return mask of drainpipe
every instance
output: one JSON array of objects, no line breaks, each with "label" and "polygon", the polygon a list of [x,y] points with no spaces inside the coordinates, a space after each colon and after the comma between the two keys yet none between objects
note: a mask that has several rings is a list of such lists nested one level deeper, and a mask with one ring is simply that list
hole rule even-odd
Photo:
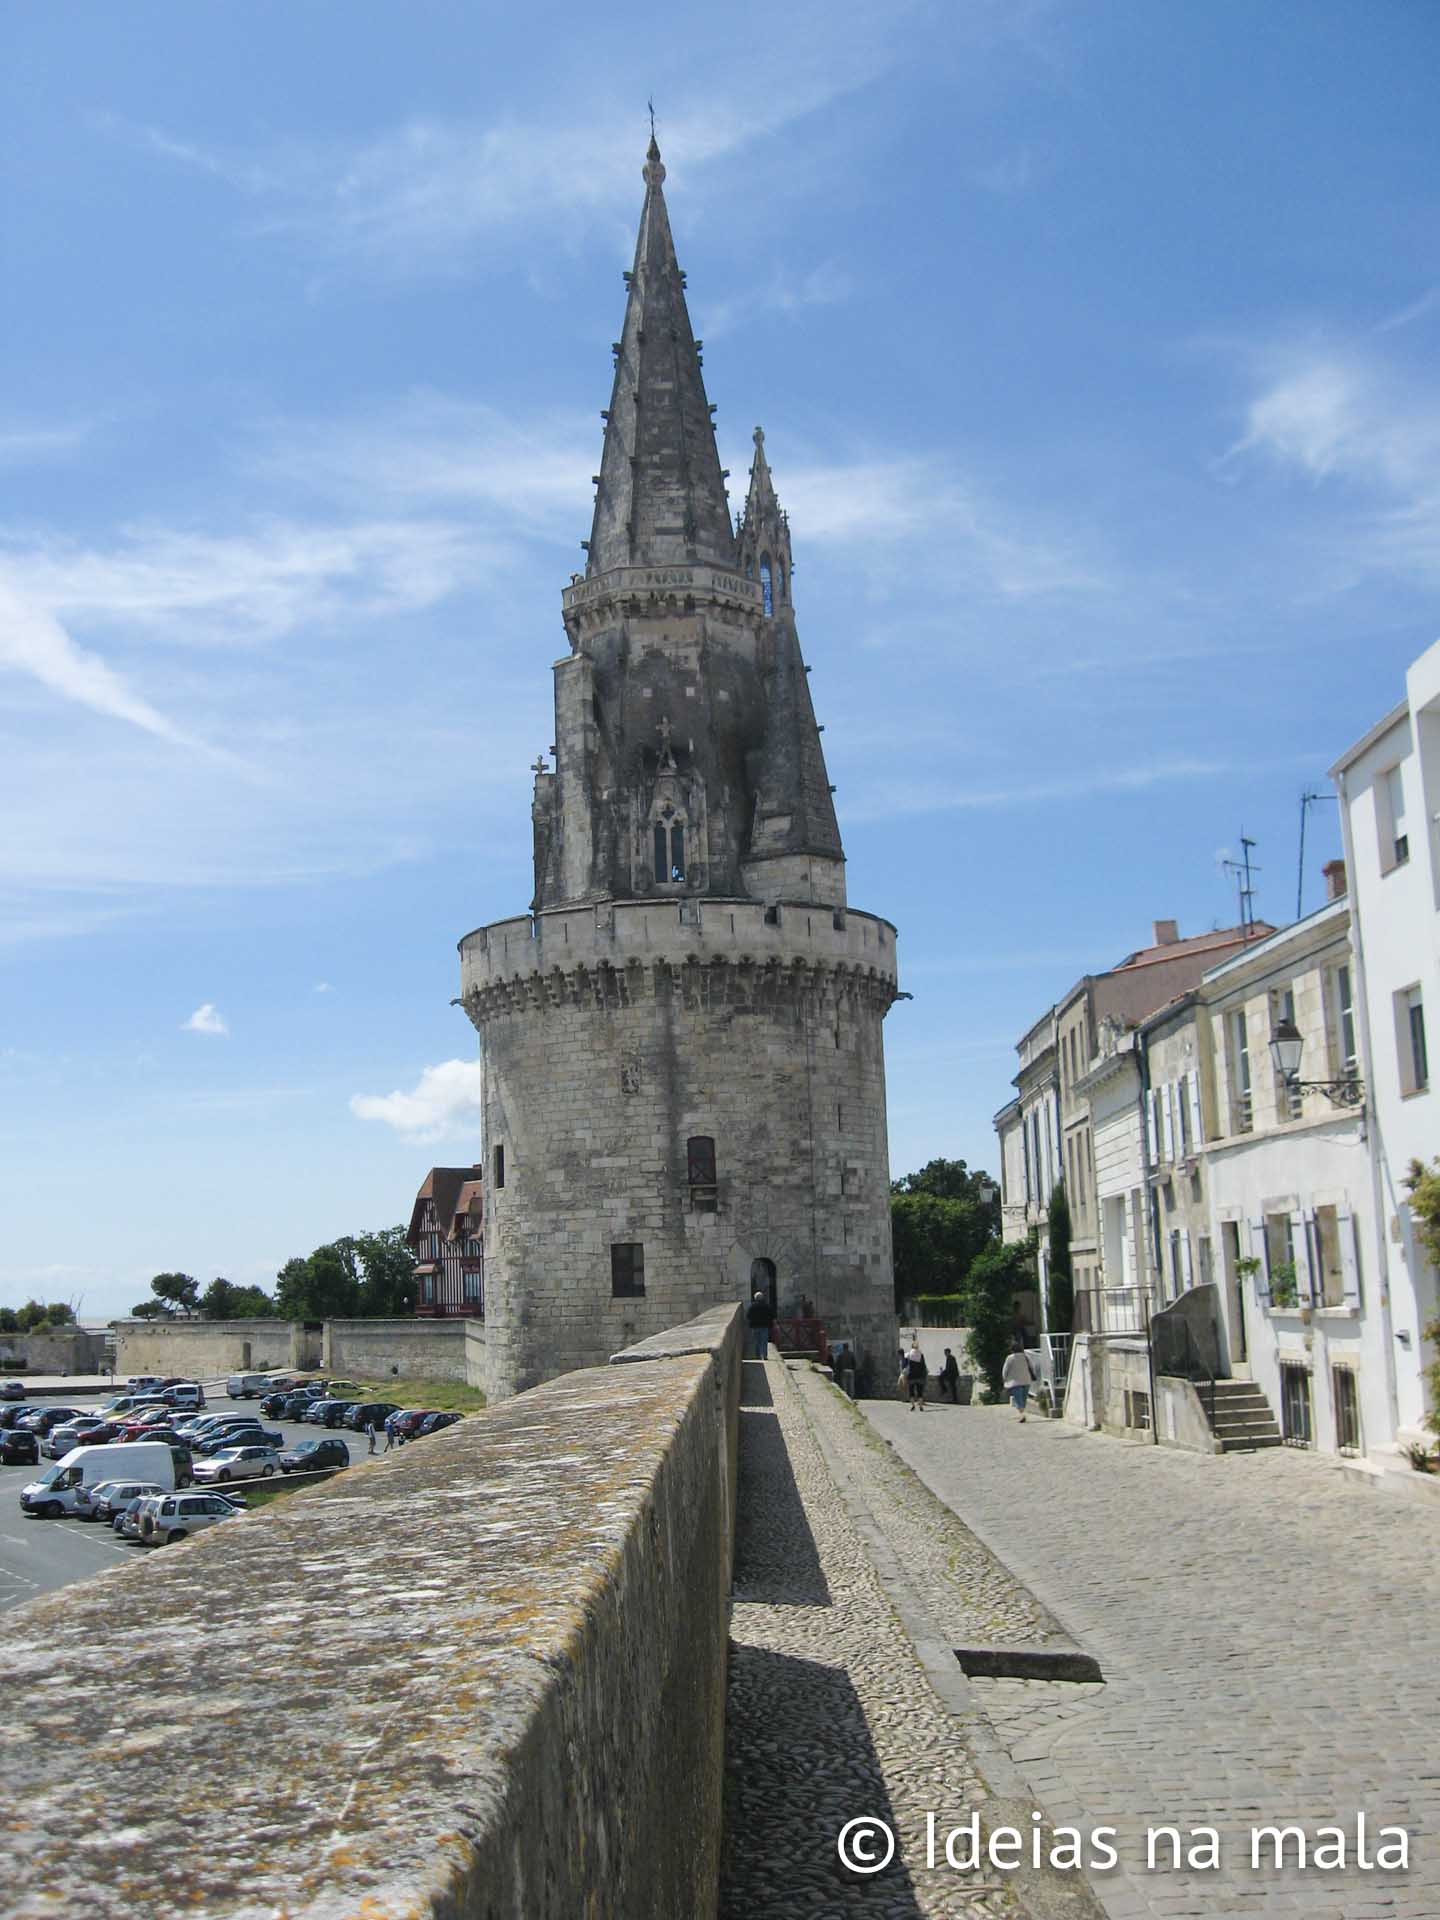
[{"label": "drainpipe", "polygon": [[1386,1393],[1390,1416],[1389,1442],[1393,1445],[1399,1426],[1398,1389],[1390,1295],[1387,1214],[1382,1164],[1384,1145],[1379,1127],[1374,1082],[1375,1055],[1372,1043],[1361,922],[1355,888],[1357,874],[1345,771],[1334,774],[1340,800],[1340,813],[1349,898],[1350,941],[1355,963],[1355,979],[1352,1000],[1358,1002],[1362,1040],[1362,1055],[1366,1068],[1366,1108],[1362,1112],[1362,1125],[1370,1165],[1378,1268],[1377,1285],[1383,1347]]},{"label": "drainpipe", "polygon": [[[1143,1025],[1136,1030],[1135,1041],[1139,1086],[1139,1135],[1145,1208],[1152,1244],[1152,1271],[1159,1272],[1159,1224],[1148,1151],[1148,1127],[1147,1118],[1150,1089],[1148,1054]],[[1144,1315],[1147,1362],[1150,1391],[1152,1444],[1158,1446],[1158,1405],[1150,1315],[1147,1310]],[[1142,1286],[1140,1293],[1143,1301],[1146,1295]]]}]

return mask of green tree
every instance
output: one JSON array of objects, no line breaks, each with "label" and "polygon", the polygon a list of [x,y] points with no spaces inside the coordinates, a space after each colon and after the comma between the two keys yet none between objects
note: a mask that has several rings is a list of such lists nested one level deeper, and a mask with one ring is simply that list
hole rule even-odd
[{"label": "green tree", "polygon": [[213,1320],[223,1320],[265,1317],[275,1313],[274,1301],[259,1287],[254,1285],[240,1286],[218,1276],[206,1289],[199,1302],[199,1310],[202,1317]]},{"label": "green tree", "polygon": [[193,1277],[177,1271],[158,1274],[152,1278],[151,1287],[154,1297],[172,1312],[190,1318],[199,1308],[199,1284]]},{"label": "green tree", "polygon": [[19,1331],[18,1313],[15,1309],[7,1307],[0,1307],[0,1333],[14,1333]]},{"label": "green tree", "polygon": [[413,1314],[417,1301],[418,1288],[415,1278],[415,1257],[406,1239],[406,1228],[397,1225],[392,1228],[359,1234],[353,1244],[362,1276],[359,1299],[359,1311],[362,1316],[393,1317]]},{"label": "green tree", "polygon": [[26,1302],[16,1313],[16,1330],[23,1333],[44,1332],[74,1323],[74,1311],[66,1302],[43,1303],[33,1299]]},{"label": "green tree", "polygon": [[916,1173],[909,1174],[891,1184],[891,1212],[895,1302],[897,1314],[904,1311],[905,1303],[924,1294],[957,1294],[974,1259],[1000,1235],[999,1187],[982,1171],[971,1172],[963,1160],[934,1159]]},{"label": "green tree", "polygon": [[1036,1285],[1036,1235],[1033,1230],[1027,1241],[1003,1245],[997,1240],[980,1253],[969,1268],[962,1289],[963,1310],[968,1331],[967,1345],[972,1364],[982,1373],[990,1399],[1002,1398],[1001,1374],[1011,1338],[1017,1329],[1015,1295]]},{"label": "green tree", "polygon": [[1071,1217],[1063,1177],[1052,1190],[1047,1209],[1048,1236],[1047,1327],[1051,1333],[1067,1333],[1072,1330],[1074,1314],[1074,1292],[1071,1253]]},{"label": "green tree", "polygon": [[150,1320],[164,1318],[168,1319],[176,1317],[174,1309],[157,1299],[151,1298],[137,1303],[131,1310],[131,1317],[144,1320]]},{"label": "green tree", "polygon": [[398,1227],[338,1239],[315,1249],[308,1257],[290,1259],[278,1274],[274,1310],[280,1317],[301,1320],[402,1315],[412,1312],[415,1304],[414,1258],[404,1240],[404,1228]]}]

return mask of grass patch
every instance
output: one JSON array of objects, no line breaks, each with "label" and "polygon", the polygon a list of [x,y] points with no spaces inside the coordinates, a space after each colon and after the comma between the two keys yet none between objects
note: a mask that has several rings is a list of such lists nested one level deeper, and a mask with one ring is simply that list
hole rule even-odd
[{"label": "grass patch", "polygon": [[486,1403],[485,1392],[461,1382],[440,1381],[420,1378],[389,1378],[365,1385],[364,1396],[379,1401],[389,1401],[408,1408],[423,1408],[442,1412],[470,1413],[483,1408]]},{"label": "grass patch", "polygon": [[[254,1479],[235,1483],[234,1490],[245,1498],[247,1512],[253,1512],[276,1501],[293,1495],[307,1488],[324,1484],[319,1478],[293,1478],[284,1476],[271,1480]],[[222,1494],[227,1490],[222,1486],[214,1489]]]}]

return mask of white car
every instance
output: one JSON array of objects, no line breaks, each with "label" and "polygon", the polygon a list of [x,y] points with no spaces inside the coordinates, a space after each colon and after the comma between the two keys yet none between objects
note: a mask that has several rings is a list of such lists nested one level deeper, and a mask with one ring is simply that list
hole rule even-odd
[{"label": "white car", "polygon": [[271,1446],[243,1445],[221,1450],[209,1458],[196,1460],[191,1469],[196,1483],[225,1482],[242,1479],[273,1476],[278,1470],[278,1452]]}]

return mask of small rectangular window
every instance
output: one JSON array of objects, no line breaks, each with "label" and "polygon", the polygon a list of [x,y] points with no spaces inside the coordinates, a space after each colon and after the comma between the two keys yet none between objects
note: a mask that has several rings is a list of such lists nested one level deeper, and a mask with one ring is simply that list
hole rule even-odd
[{"label": "small rectangular window", "polygon": [[1352,1077],[1357,1073],[1358,1061],[1350,966],[1340,966],[1335,973],[1335,1001],[1339,1055],[1339,1070],[1342,1077]]},{"label": "small rectangular window", "polygon": [[1342,1454],[1357,1455],[1361,1452],[1361,1443],[1357,1377],[1355,1371],[1348,1367],[1334,1367],[1332,1371],[1332,1384],[1336,1423],[1337,1450]]},{"label": "small rectangular window", "polygon": [[642,1243],[615,1243],[611,1245],[612,1297],[641,1297],[645,1294],[644,1271],[644,1249]]},{"label": "small rectangular window", "polygon": [[1409,856],[1402,770],[1397,764],[1383,775],[1384,791],[1382,811],[1387,816],[1382,834],[1382,867],[1388,869],[1405,864]]},{"label": "small rectangular window", "polygon": [[1393,996],[1397,1052],[1402,1096],[1424,1092],[1428,1087],[1428,1048],[1421,988],[1418,984],[1402,990]]},{"label": "small rectangular window", "polygon": [[505,1150],[503,1144],[498,1144],[494,1147],[492,1156],[493,1170],[493,1186],[496,1190],[505,1188]]},{"label": "small rectangular window", "polygon": [[1235,1133],[1248,1133],[1253,1127],[1253,1114],[1247,1017],[1243,1008],[1230,1016],[1230,1048],[1232,1128]]},{"label": "small rectangular window", "polygon": [[1313,1429],[1310,1373],[1306,1367],[1281,1363],[1281,1393],[1282,1433],[1286,1445],[1309,1449],[1313,1442]]}]

